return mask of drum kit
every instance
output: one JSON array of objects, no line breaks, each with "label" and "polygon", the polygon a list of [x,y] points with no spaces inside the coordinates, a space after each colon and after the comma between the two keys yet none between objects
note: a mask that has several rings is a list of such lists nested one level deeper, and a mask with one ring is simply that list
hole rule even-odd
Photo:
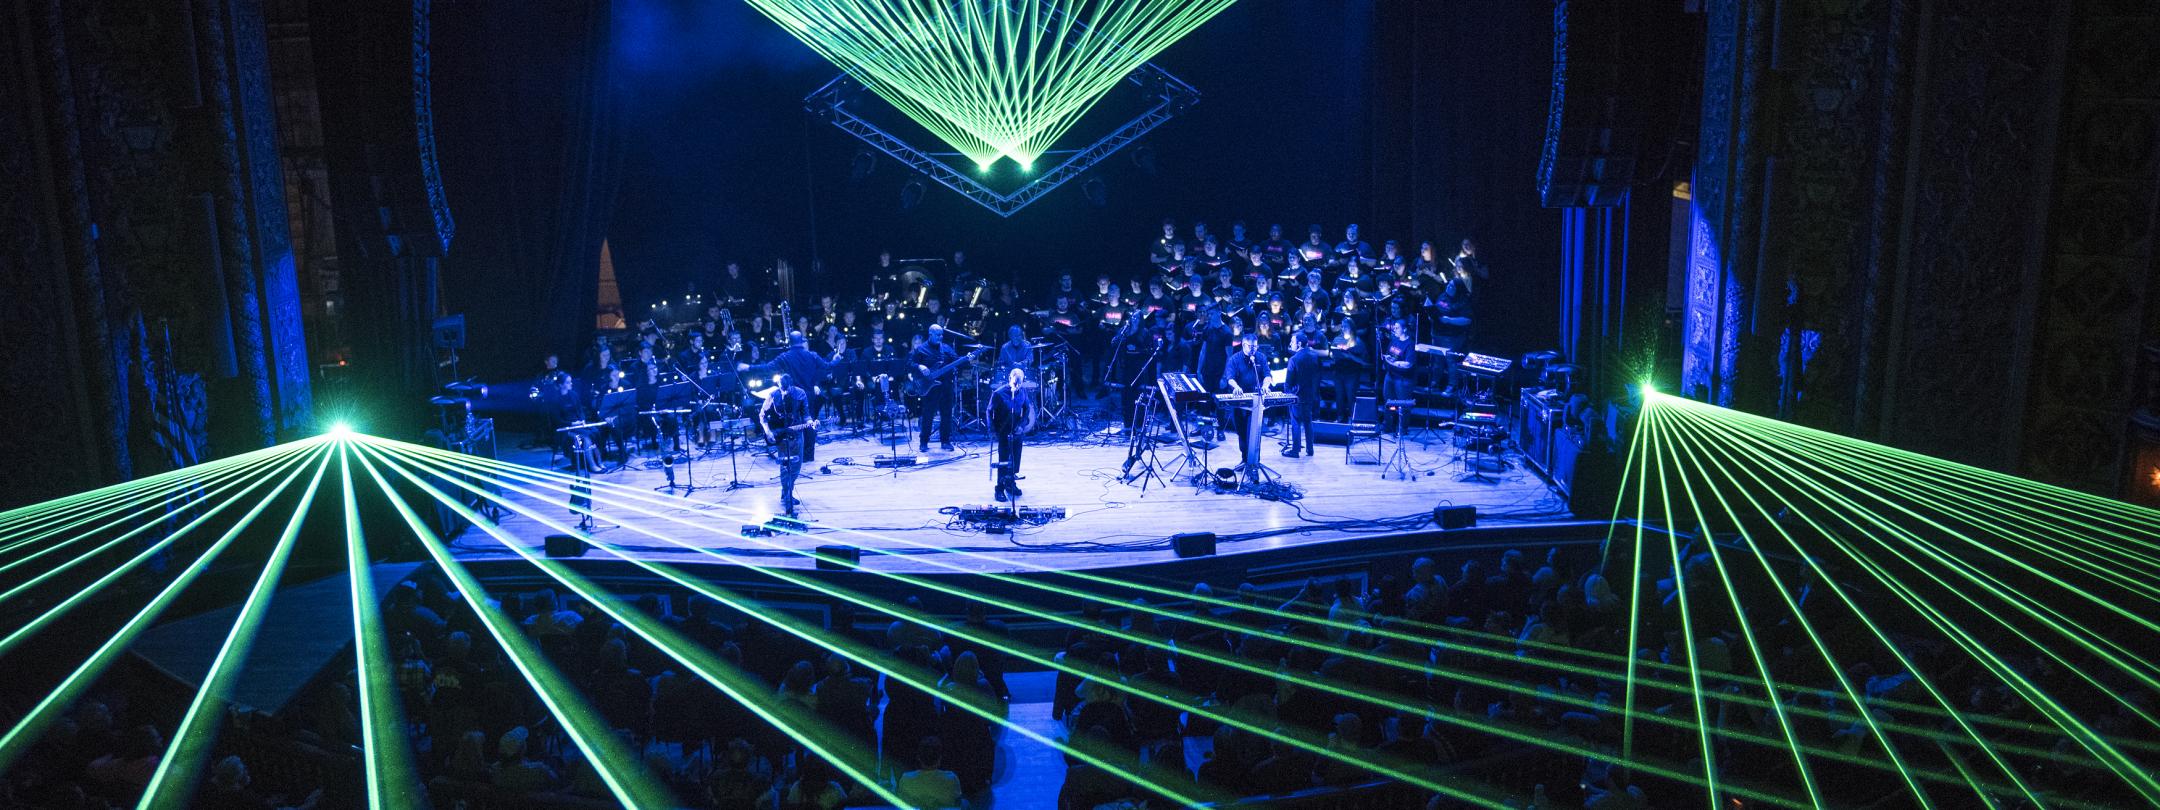
[{"label": "drum kit", "polygon": [[[1023,373],[1019,388],[1030,393],[1029,404],[1035,412],[1034,422],[1038,430],[1066,416],[1073,406],[1069,376],[1071,348],[1069,344],[1056,340],[1037,340],[1028,344],[1031,358],[1029,363],[1020,367]],[[984,428],[990,424],[990,411],[995,399],[995,391],[1007,382],[1005,370],[994,363],[979,360],[966,380],[975,398],[969,409],[968,427]]]}]

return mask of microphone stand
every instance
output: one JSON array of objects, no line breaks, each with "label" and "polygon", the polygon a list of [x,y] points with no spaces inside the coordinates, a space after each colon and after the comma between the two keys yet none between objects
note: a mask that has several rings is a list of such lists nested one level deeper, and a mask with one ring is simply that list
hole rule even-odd
[{"label": "microphone stand", "polygon": [[[695,455],[684,451],[681,444],[682,425],[678,414],[678,423],[671,439],[672,449],[662,456],[662,467],[671,468],[674,461],[679,460],[684,464],[684,483],[677,485],[670,469],[667,484],[655,489],[659,491],[678,492],[685,497],[703,488],[694,484],[694,469]],[[685,372],[671,359],[663,362],[707,399],[706,404],[710,403],[711,395],[692,376]],[[702,406],[691,410],[693,416],[702,411]]]}]

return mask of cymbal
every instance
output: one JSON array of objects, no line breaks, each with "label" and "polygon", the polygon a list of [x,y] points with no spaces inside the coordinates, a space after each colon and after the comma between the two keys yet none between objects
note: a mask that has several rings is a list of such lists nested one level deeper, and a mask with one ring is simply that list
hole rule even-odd
[{"label": "cymbal", "polygon": [[687,414],[693,412],[689,409],[652,409],[654,410],[639,411],[638,415],[645,416]]},{"label": "cymbal", "polygon": [[1049,348],[1057,344],[1051,341],[1038,341],[1027,344],[1030,349],[1040,349]]},{"label": "cymbal", "polygon": [[430,404],[438,406],[456,406],[465,404],[469,401],[463,398],[455,397],[437,396],[430,399]]},{"label": "cymbal", "polygon": [[589,429],[608,426],[607,422],[583,422],[556,429],[556,432],[566,432]]}]

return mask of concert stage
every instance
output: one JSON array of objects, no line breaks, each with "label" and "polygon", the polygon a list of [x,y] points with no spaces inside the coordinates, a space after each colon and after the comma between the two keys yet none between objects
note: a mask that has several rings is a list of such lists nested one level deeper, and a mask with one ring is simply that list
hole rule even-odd
[{"label": "concert stage", "polygon": [[[779,506],[778,465],[751,451],[735,455],[740,480],[751,487],[730,491],[730,458],[719,452],[676,467],[677,480],[701,489],[684,497],[656,491],[667,483],[664,472],[636,461],[622,471],[597,475],[595,541],[669,563],[726,563],[810,567],[815,561],[799,553],[824,544],[888,550],[907,556],[864,553],[866,568],[915,572],[1014,572],[1143,564],[1175,559],[1168,537],[1184,532],[1215,532],[1220,556],[1336,541],[1428,526],[1436,505],[1475,506],[1482,525],[1566,520],[1565,502],[1510,452],[1505,470],[1489,466],[1482,480],[1470,478],[1443,430],[1421,442],[1415,430],[1405,453],[1416,476],[1381,475],[1382,463],[1345,463],[1343,445],[1322,445],[1314,457],[1284,458],[1274,437],[1265,439],[1262,460],[1300,493],[1293,501],[1194,487],[1189,471],[1143,489],[1118,479],[1126,443],[1101,435],[1026,447],[1022,507],[1065,509],[1065,518],[1034,525],[1019,523],[1003,534],[961,528],[952,507],[993,504],[988,441],[964,440],[953,454],[933,450],[925,464],[893,470],[871,466],[889,446],[866,438],[819,442],[816,462],[806,463],[797,490],[808,532],[743,538],[740,528],[769,518]],[[489,534],[467,528],[453,544],[461,559],[478,562],[514,557]],[[535,550],[553,530],[532,517],[507,512],[501,529]],[[576,518],[558,489],[548,501],[510,491],[505,497],[553,520],[572,524]],[[504,442],[503,460],[539,468],[550,464],[549,452]],[[1207,455],[1211,469],[1235,464],[1235,439]],[[1357,444],[1353,457],[1370,461],[1377,446],[1370,439]],[[1390,436],[1378,450],[1382,460],[1394,455],[1397,442]],[[1175,445],[1163,445],[1158,456],[1174,468]],[[587,559],[609,559],[608,551],[593,550]]]}]

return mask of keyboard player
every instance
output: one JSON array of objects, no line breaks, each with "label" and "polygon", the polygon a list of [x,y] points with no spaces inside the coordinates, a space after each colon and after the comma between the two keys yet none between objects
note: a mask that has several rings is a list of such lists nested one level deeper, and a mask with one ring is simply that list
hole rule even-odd
[{"label": "keyboard player", "polygon": [[1248,449],[1250,421],[1254,417],[1249,411],[1251,404],[1249,399],[1236,399],[1235,394],[1249,394],[1263,389],[1267,378],[1267,362],[1258,351],[1259,341],[1249,333],[1236,336],[1236,351],[1229,357],[1220,381],[1221,391],[1233,397],[1225,401],[1237,418],[1225,422],[1235,425],[1241,459],[1249,457]]}]

